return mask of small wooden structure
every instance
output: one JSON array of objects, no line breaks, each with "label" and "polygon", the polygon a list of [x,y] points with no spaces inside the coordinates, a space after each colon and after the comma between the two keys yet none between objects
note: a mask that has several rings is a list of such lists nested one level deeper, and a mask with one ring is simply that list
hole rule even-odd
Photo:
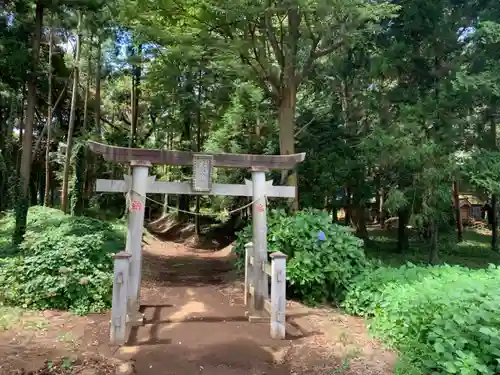
[{"label": "small wooden structure", "polygon": [[[291,169],[304,160],[306,154],[280,155],[204,154],[178,151],[116,147],[89,141],[89,148],[95,153],[102,155],[105,160],[118,163],[130,163],[132,170],[132,176],[124,176],[124,180],[96,180],[96,192],[118,192],[127,194],[129,213],[126,246],[126,250],[115,255],[115,264],[112,313],[110,332],[110,340],[112,344],[125,344],[129,327],[143,324],[143,315],[139,312],[142,259],[142,240],[146,193],[210,195],[243,196],[252,196],[253,244],[249,252],[251,261],[249,281],[247,292],[251,296],[250,301],[246,298],[248,310],[247,314],[250,321],[269,319],[266,310],[271,311],[271,336],[277,338],[285,338],[285,308],[286,304],[285,281],[286,274],[285,267],[286,257],[279,253],[273,254],[271,268],[267,263],[267,197],[292,198],[296,196],[296,187],[282,186],[273,186],[271,181],[265,181],[265,173],[272,169]],[[155,176],[149,176],[149,169],[154,164],[193,166],[194,177],[192,183],[184,182],[165,182],[155,181]],[[222,184],[212,183],[212,167],[241,168],[251,169],[252,181],[245,180],[245,184]],[[268,277],[271,273],[273,281],[269,308]]]},{"label": "small wooden structure", "polygon": [[475,196],[471,194],[459,194],[459,204],[462,222],[468,222],[474,220],[482,220],[484,217],[484,209],[485,203]]},{"label": "small wooden structure", "polygon": [[462,222],[467,222],[470,220],[471,214],[471,208],[472,206],[470,202],[466,199],[460,199],[459,202],[460,211],[460,215]]},{"label": "small wooden structure", "polygon": [[[460,207],[460,211],[462,218],[465,213],[466,208],[468,205],[469,212],[467,213],[467,217],[474,220],[480,220],[484,219],[484,210],[485,202],[480,198],[473,194],[462,193],[457,197],[459,197]],[[462,201],[464,207],[462,210]]]}]

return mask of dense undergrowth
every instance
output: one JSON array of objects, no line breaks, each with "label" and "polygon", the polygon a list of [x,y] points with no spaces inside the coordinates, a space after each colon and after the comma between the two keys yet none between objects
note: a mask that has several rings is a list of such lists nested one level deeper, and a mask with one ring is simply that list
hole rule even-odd
[{"label": "dense undergrowth", "polygon": [[[458,374],[465,375],[482,374],[487,375],[500,374],[500,271],[500,267],[492,265],[486,269],[472,269],[461,266],[417,266],[410,263],[399,267],[391,267],[366,259],[360,242],[346,228],[332,224],[327,215],[316,211],[300,212],[290,218],[281,212],[275,211],[270,213],[268,232],[269,252],[280,250],[288,255],[287,277],[294,295],[308,302],[330,301],[342,305],[347,313],[367,317],[372,333],[400,353],[399,374]],[[245,243],[251,240],[251,225],[240,232],[234,251],[242,257]]]},{"label": "dense undergrowth", "polygon": [[36,309],[58,309],[69,310],[78,314],[101,311],[109,307],[111,302],[113,253],[123,249],[124,245],[123,229],[119,224],[115,225],[88,217],[79,217],[64,215],[60,210],[38,207],[31,207],[28,218],[27,233],[19,251],[14,252],[6,240],[14,228],[14,219],[10,214],[0,220],[3,242],[0,242],[0,252],[3,257],[0,261],[0,303]]},{"label": "dense undergrowth", "polygon": [[488,269],[474,270],[458,266],[419,267],[409,264],[396,269],[387,267],[368,270],[356,278],[346,296],[344,303],[347,312],[371,317],[371,329],[379,337],[402,352],[406,359],[416,364],[428,373],[445,374],[500,374],[500,296],[498,292],[500,285],[500,268],[492,265]]}]

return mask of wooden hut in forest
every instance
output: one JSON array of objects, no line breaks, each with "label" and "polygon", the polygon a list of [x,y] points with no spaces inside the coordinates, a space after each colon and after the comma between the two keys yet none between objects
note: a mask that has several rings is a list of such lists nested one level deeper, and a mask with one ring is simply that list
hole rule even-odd
[{"label": "wooden hut in forest", "polygon": [[460,214],[462,222],[469,222],[471,218],[472,208],[472,204],[465,198],[459,200]]},{"label": "wooden hut in forest", "polygon": [[482,220],[484,217],[484,207],[485,203],[477,197],[471,194],[459,194],[459,204],[461,216],[463,222],[468,222],[472,220]]}]

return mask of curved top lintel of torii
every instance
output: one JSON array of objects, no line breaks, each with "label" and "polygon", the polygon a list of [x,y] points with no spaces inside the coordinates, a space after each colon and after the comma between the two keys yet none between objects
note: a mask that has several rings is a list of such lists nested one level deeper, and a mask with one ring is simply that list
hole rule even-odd
[{"label": "curved top lintel of torii", "polygon": [[267,155],[245,154],[213,153],[199,153],[184,151],[176,151],[160,149],[151,149],[120,147],[103,144],[93,141],[88,141],[89,147],[92,152],[102,155],[105,160],[117,163],[129,163],[133,161],[148,161],[153,164],[174,165],[193,165],[193,159],[195,155],[204,155],[212,157],[212,167],[239,168],[260,168],[274,170],[280,170],[291,169],[301,162],[305,160],[305,153],[292,154],[288,155]]}]

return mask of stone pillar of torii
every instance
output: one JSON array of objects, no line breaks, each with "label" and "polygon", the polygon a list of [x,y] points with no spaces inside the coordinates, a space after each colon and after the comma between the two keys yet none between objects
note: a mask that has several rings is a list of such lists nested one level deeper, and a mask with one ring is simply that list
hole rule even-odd
[{"label": "stone pillar of torii", "polygon": [[[228,196],[243,196],[252,197],[253,242],[255,262],[263,265],[267,260],[267,198],[277,197],[282,198],[296,198],[296,188],[288,186],[273,186],[272,181],[265,181],[265,173],[271,170],[287,170],[292,169],[305,158],[305,153],[286,155],[220,154],[198,153],[179,151],[117,147],[90,141],[89,146],[92,152],[102,155],[106,161],[131,164],[132,176],[126,175],[123,180],[97,179],[95,191],[103,193],[124,193],[127,197],[127,204],[129,209],[126,248],[122,258],[130,261],[127,287],[127,309],[117,319],[132,325],[143,325],[143,315],[139,312],[142,262],[142,243],[144,212],[147,194],[157,193],[164,194],[213,195]],[[193,166],[193,177],[191,182],[177,182],[155,181],[155,176],[149,176],[149,169],[153,164]],[[233,168],[245,168],[250,170],[252,177],[251,181],[245,180],[245,184],[224,184],[212,183],[212,171],[214,167]],[[267,277],[256,281],[254,285],[255,303],[254,309],[257,313],[263,310],[264,301],[269,297]]]}]

